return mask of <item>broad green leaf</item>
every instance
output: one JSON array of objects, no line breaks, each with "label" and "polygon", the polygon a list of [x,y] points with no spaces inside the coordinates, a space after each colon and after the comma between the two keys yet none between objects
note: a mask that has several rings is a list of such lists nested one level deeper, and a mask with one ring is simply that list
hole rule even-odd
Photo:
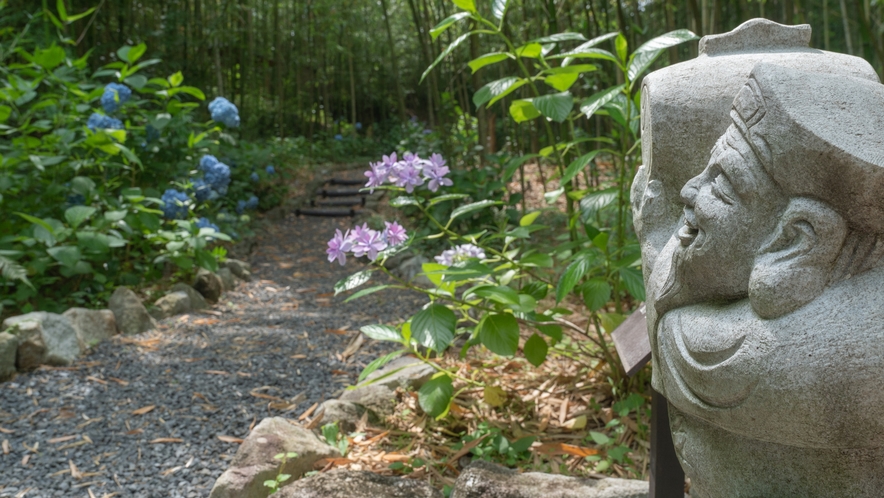
[{"label": "broad green leaf", "polygon": [[638,301],[644,301],[646,297],[642,272],[634,268],[627,267],[619,269],[619,274],[629,294]]},{"label": "broad green leaf", "polygon": [[492,269],[478,261],[471,259],[465,262],[460,262],[446,269],[442,278],[444,282],[459,282],[472,279],[480,278],[493,273]]},{"label": "broad green leaf", "polygon": [[515,55],[519,57],[530,58],[538,58],[541,54],[543,50],[543,46],[538,43],[529,43],[520,47],[516,48]]},{"label": "broad green leaf", "polygon": [[548,192],[544,194],[545,201],[549,204],[554,204],[558,199],[564,192],[564,186],[559,188]]},{"label": "broad green leaf", "polygon": [[551,268],[554,263],[552,257],[546,254],[540,253],[535,253],[524,257],[519,260],[519,264],[526,266],[547,268]]},{"label": "broad green leaf", "polygon": [[619,62],[614,54],[606,50],[594,48],[589,48],[580,50],[577,49],[561,54],[548,57],[550,59],[564,59],[563,64],[569,64],[572,59],[579,59],[583,58],[607,60],[619,65]]},{"label": "broad green leaf", "polygon": [[552,43],[556,43],[566,41],[586,41],[586,38],[582,34],[578,33],[573,33],[569,32],[567,33],[559,33],[531,40],[531,42],[543,44]]},{"label": "broad green leaf", "polygon": [[454,337],[457,319],[453,312],[445,306],[434,304],[415,314],[411,321],[411,336],[422,345],[436,352],[442,352],[449,346]]},{"label": "broad green leaf", "polygon": [[400,350],[389,353],[374,360],[365,367],[358,377],[357,382],[361,382],[366,379],[369,375],[388,363],[406,352],[405,350]]},{"label": "broad green leaf", "polygon": [[569,182],[587,166],[598,154],[600,150],[595,150],[579,157],[570,163],[564,172],[563,176],[560,181],[560,184],[564,184]]},{"label": "broad green leaf", "polygon": [[133,65],[137,60],[143,56],[147,49],[146,43],[142,43],[135,46],[130,49],[128,53],[128,62]]},{"label": "broad green leaf", "polygon": [[368,269],[356,273],[336,283],[334,287],[335,295],[340,293],[357,287],[367,282],[371,277],[373,271],[372,269]]},{"label": "broad green leaf", "polygon": [[565,121],[570,113],[573,106],[573,98],[569,92],[563,92],[561,93],[541,96],[533,99],[533,104],[540,113],[560,123]]},{"label": "broad green leaf", "polygon": [[596,93],[582,102],[580,106],[580,110],[587,118],[591,118],[600,108],[613,100],[622,92],[625,87],[625,83]]},{"label": "broad green leaf", "polygon": [[590,431],[590,435],[594,442],[598,445],[603,446],[609,443],[612,440],[604,434],[594,431]]},{"label": "broad green leaf", "polygon": [[504,16],[510,0],[493,0],[492,7],[492,15],[498,20],[502,20]]},{"label": "broad green leaf", "polygon": [[485,85],[476,92],[473,97],[474,105],[479,107],[486,102],[489,106],[493,104],[527,83],[527,80],[516,77],[507,77],[489,83]]},{"label": "broad green leaf", "polygon": [[65,53],[63,48],[53,44],[53,45],[46,49],[36,49],[33,56],[33,61],[40,66],[47,70],[52,70],[63,62],[65,58]]},{"label": "broad green leaf", "polygon": [[490,53],[481,56],[469,62],[468,65],[471,69],[473,73],[477,72],[481,68],[507,59],[509,55],[505,53]]},{"label": "broad green leaf", "polygon": [[128,210],[118,210],[116,211],[106,211],[104,214],[104,218],[109,221],[114,222],[124,219],[128,213]]},{"label": "broad green leaf", "polygon": [[372,339],[382,341],[402,342],[402,337],[398,330],[390,326],[379,324],[373,324],[371,325],[367,325],[360,328],[361,332]]},{"label": "broad green leaf", "polygon": [[613,332],[617,327],[624,322],[627,316],[617,313],[599,313],[599,320],[603,330],[609,334]]},{"label": "broad green leaf", "polygon": [[172,87],[176,87],[180,86],[183,82],[184,78],[182,73],[183,72],[179,71],[167,77],[169,82]]},{"label": "broad green leaf", "polygon": [[365,296],[385,289],[391,287],[388,285],[379,285],[364,289],[363,289],[355,293],[344,300],[345,303],[354,300],[358,299]]},{"label": "broad green leaf", "polygon": [[453,383],[451,377],[443,374],[438,377],[433,378],[422,386],[418,393],[418,401],[423,411],[435,418],[439,418],[447,413],[454,393]]},{"label": "broad green leaf", "polygon": [[619,193],[617,186],[604,190],[593,192],[587,195],[579,203],[582,223],[587,223],[595,221],[596,215],[602,210],[616,203]]},{"label": "broad green leaf", "polygon": [[627,77],[629,81],[635,82],[638,78],[662,53],[666,49],[698,38],[695,34],[686,29],[679,29],[654,38],[648,41],[638,48],[633,54],[627,70]]},{"label": "broad green leaf", "polygon": [[596,278],[588,280],[582,287],[582,292],[585,304],[589,310],[594,312],[603,308],[611,300],[611,287],[605,280]]},{"label": "broad green leaf", "polygon": [[471,291],[471,293],[476,295],[502,304],[515,305],[519,305],[520,303],[518,292],[507,286],[482,286]]},{"label": "broad green leaf", "polygon": [[576,82],[579,77],[579,74],[561,74],[551,75],[544,78],[544,82],[553,88],[561,92],[567,90]]},{"label": "broad green leaf", "polygon": [[561,341],[563,336],[562,328],[558,325],[539,325],[535,327],[542,333],[550,337],[555,341]]},{"label": "broad green leaf", "polygon": [[542,337],[535,333],[524,343],[523,352],[527,360],[536,367],[539,367],[546,359],[548,352],[548,345]]},{"label": "broad green leaf", "polygon": [[0,123],[7,121],[11,114],[12,110],[13,109],[9,106],[5,105],[0,105]]},{"label": "broad green leaf", "polygon": [[560,278],[559,282],[556,289],[556,303],[560,302],[567,296],[580,280],[584,277],[591,267],[592,260],[585,254],[581,254],[567,267]]},{"label": "broad green leaf", "polygon": [[48,248],[47,253],[54,259],[63,265],[70,268],[74,268],[81,259],[81,253],[78,247],[74,246],[55,246],[57,247]]},{"label": "broad green leaf", "polygon": [[535,281],[527,283],[523,286],[520,292],[530,295],[536,299],[534,300],[540,300],[546,297],[548,293],[549,286],[543,282]]},{"label": "broad green leaf", "polygon": [[81,231],[76,233],[79,246],[92,252],[99,253],[105,253],[111,248],[110,239],[107,235],[90,231]]},{"label": "broad green leaf", "polygon": [[[461,35],[445,49],[427,69],[423,73],[419,82],[423,81],[429,73],[433,69],[471,35],[472,33],[468,32]],[[469,0],[471,4],[473,1]],[[461,0],[466,1],[468,0]]]},{"label": "broad green leaf", "polygon": [[57,0],[56,5],[58,12],[60,20],[64,21],[68,21],[68,16],[64,2],[64,0]]},{"label": "broad green leaf", "polygon": [[197,249],[195,252],[195,256],[197,265],[203,268],[212,272],[218,272],[218,264],[216,259],[212,253],[204,249]]},{"label": "broad green leaf", "polygon": [[559,74],[580,74],[580,73],[596,71],[599,68],[595,65],[591,64],[578,64],[576,65],[571,65],[552,68],[545,70],[544,74],[558,75]]},{"label": "broad green leaf", "polygon": [[123,46],[117,50],[117,54],[118,58],[122,61],[128,62],[128,54],[132,47],[130,46]]},{"label": "broad green leaf", "polygon": [[535,106],[532,101],[523,99],[524,100],[516,100],[511,103],[509,110],[510,114],[517,123],[521,123],[538,117],[542,114]]},{"label": "broad green leaf", "polygon": [[437,263],[423,263],[421,266],[424,275],[438,288],[448,292],[453,292],[455,286],[450,282],[443,282],[443,278],[448,272],[448,266]]},{"label": "broad green leaf", "polygon": [[205,100],[205,94],[199,89],[195,87],[189,86],[181,86],[176,88],[172,88],[168,90],[168,95],[173,96],[179,93],[185,93],[190,95],[200,100]]},{"label": "broad green leaf", "polygon": [[619,33],[615,39],[615,46],[617,54],[621,64],[625,65],[627,60],[628,54],[628,41],[622,33]]},{"label": "broad green leaf", "polygon": [[513,356],[516,352],[518,348],[519,334],[519,328],[518,323],[513,315],[507,313],[487,314],[480,323],[479,338],[482,344],[491,351],[502,356]]},{"label": "broad green leaf", "polygon": [[141,89],[148,83],[148,79],[143,75],[133,75],[125,78],[124,83],[136,89]]},{"label": "broad green leaf", "polygon": [[449,223],[460,216],[479,210],[492,206],[503,204],[499,201],[484,200],[458,207],[457,209],[453,210],[449,218]]},{"label": "broad green leaf", "polygon": [[462,19],[470,17],[470,12],[459,12],[455,14],[450,16],[439,23],[430,31],[430,35],[434,41],[445,31],[458,21]]},{"label": "broad green leaf", "polygon": [[476,12],[476,8],[474,0],[452,0],[453,3],[460,8],[469,12]]},{"label": "broad green leaf", "polygon": [[519,225],[523,227],[531,225],[538,218],[542,211],[534,211],[523,216],[519,221]]},{"label": "broad green leaf", "polygon": [[469,196],[466,194],[445,194],[430,199],[428,203],[429,206],[433,206],[442,202],[450,200],[456,200],[466,198]]},{"label": "broad green leaf", "polygon": [[70,226],[75,229],[81,224],[89,218],[96,212],[96,208],[87,206],[81,206],[72,206],[65,211],[65,218]]},{"label": "broad green leaf", "polygon": [[30,222],[39,226],[43,228],[48,231],[50,235],[55,235],[55,231],[53,227],[47,222],[43,220],[27,214],[18,212],[15,212],[15,214]]},{"label": "broad green leaf", "polygon": [[392,207],[402,207],[410,205],[419,205],[420,201],[416,197],[406,196],[400,196],[390,200],[389,205]]},{"label": "broad green leaf", "polygon": [[494,407],[499,407],[505,404],[507,397],[506,391],[497,386],[486,385],[483,390],[483,398],[487,405]]}]

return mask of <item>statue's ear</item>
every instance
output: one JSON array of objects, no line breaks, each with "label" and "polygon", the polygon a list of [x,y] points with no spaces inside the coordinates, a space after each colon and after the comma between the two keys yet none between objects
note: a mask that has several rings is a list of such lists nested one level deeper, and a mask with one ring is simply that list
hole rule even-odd
[{"label": "statue's ear", "polygon": [[793,198],[784,212],[773,235],[757,254],[749,285],[749,298],[755,312],[763,318],[774,318],[793,311],[813,300],[822,293],[828,281],[835,261],[843,246],[847,231],[846,223],[842,217],[824,202],[808,198]]}]

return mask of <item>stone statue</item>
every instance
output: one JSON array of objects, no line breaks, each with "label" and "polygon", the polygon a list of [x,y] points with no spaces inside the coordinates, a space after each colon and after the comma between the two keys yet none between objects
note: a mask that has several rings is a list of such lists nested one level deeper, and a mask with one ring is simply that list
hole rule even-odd
[{"label": "stone statue", "polygon": [[[647,319],[652,352],[654,388],[669,399],[670,424],[677,453],[692,486],[692,497],[875,497],[884,495],[884,300],[884,87],[867,63],[855,58],[808,49],[809,27],[787,27],[755,19],[724,35],[703,38],[700,58],[650,74],[643,84],[643,163],[633,188],[635,224],[642,244],[647,292]],[[675,143],[657,143],[670,136]]]}]

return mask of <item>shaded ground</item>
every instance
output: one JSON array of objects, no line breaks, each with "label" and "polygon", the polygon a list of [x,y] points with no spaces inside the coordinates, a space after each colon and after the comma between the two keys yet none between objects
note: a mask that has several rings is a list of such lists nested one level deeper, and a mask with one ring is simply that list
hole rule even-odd
[{"label": "shaded ground", "polygon": [[296,418],[319,401],[337,396],[385,346],[368,342],[349,358],[341,356],[363,324],[397,321],[409,316],[422,301],[414,295],[378,293],[348,304],[333,296],[333,284],[361,267],[351,260],[345,268],[325,261],[325,243],[336,227],[350,226],[351,220],[297,218],[290,216],[259,236],[257,250],[252,254],[253,282],[241,284],[210,311],[168,318],[157,331],[132,337],[120,337],[102,344],[70,368],[42,368],[0,385],[0,497],[67,497],[71,496],[204,497],[238,447],[236,441],[265,416],[281,415]]}]

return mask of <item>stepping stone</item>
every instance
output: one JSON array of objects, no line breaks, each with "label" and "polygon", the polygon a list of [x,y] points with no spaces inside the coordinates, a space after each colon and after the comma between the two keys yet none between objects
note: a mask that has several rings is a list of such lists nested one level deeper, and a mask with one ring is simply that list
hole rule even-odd
[{"label": "stepping stone", "polygon": [[342,198],[320,199],[311,200],[311,205],[317,207],[356,206],[364,206],[366,202],[365,197],[358,197],[354,198]]}]

